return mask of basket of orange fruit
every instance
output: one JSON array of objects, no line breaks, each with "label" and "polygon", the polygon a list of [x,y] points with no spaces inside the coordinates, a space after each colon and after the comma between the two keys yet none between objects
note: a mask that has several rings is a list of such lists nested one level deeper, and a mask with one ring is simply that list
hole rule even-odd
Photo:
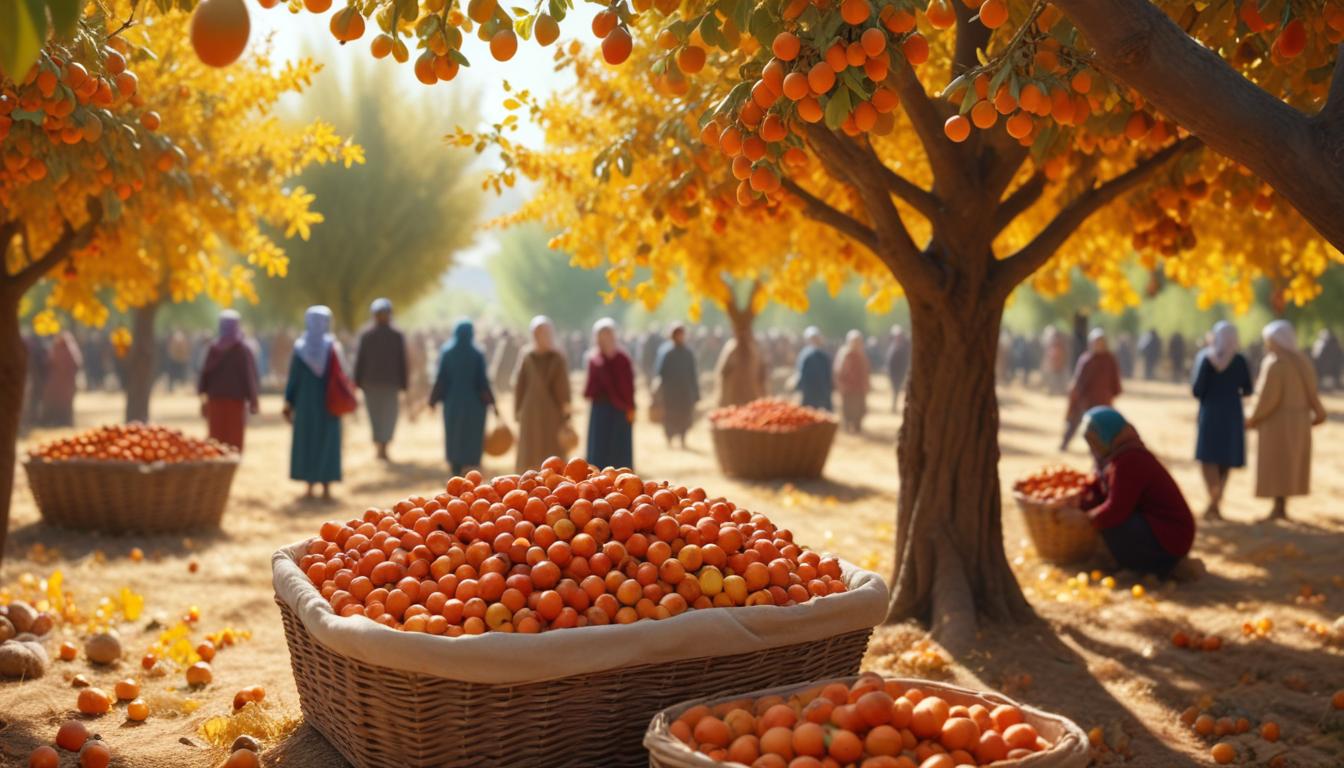
[{"label": "basket of orange fruit", "polygon": [[219,526],[239,461],[237,450],[216,441],[191,438],[177,430],[161,426],[133,423],[100,427],[72,436],[58,439],[33,447],[23,461],[29,485],[43,519],[54,525],[115,533],[130,531],[153,533]]},{"label": "basket of orange fruit", "polygon": [[782,399],[763,398],[741,405],[718,408],[708,415],[716,457],[721,469],[728,476],[746,479],[815,478],[821,475],[837,430],[837,422],[833,414],[818,409],[797,405]]},{"label": "basket of orange fruit", "polygon": [[450,479],[441,491],[323,524],[317,537],[278,551],[273,558],[274,582],[304,717],[354,766],[644,766],[643,734],[653,714],[679,701],[713,694],[857,673],[871,630],[886,615],[887,589],[879,576],[802,547],[767,517],[695,489],[647,481],[629,472],[551,457],[538,470],[486,480],[477,472]]},{"label": "basket of orange fruit", "polygon": [[820,768],[834,765],[867,768],[951,768],[992,765],[998,768],[1082,768],[1089,763],[1088,739],[1081,729],[1068,719],[1025,706],[996,693],[976,691],[927,680],[889,678],[869,674],[779,687],[744,694],[712,697],[682,703],[659,713],[652,721],[644,738],[652,768],[723,768],[746,765],[755,768]]},{"label": "basket of orange fruit", "polygon": [[1088,487],[1095,479],[1093,475],[1061,465],[1050,465],[1018,480],[1013,486],[1014,498],[1023,515],[1028,533],[1039,556],[1048,561],[1065,564],[1085,559],[1095,552],[1098,536],[1086,514],[1079,507],[1081,499]]}]

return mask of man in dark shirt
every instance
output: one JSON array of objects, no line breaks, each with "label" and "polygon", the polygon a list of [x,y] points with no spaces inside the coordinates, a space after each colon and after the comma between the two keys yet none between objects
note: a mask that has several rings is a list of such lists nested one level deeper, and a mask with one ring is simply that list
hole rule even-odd
[{"label": "man in dark shirt", "polygon": [[379,459],[388,461],[388,446],[392,439],[398,418],[400,393],[407,389],[408,374],[405,339],[401,331],[392,325],[392,304],[387,298],[379,298],[371,304],[372,321],[359,335],[354,372],[354,382],[364,393],[365,402]]}]

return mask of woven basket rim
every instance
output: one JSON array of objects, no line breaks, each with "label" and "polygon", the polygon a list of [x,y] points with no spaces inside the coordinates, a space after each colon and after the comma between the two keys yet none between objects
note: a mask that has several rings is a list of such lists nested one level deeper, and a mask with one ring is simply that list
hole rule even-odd
[{"label": "woven basket rim", "polygon": [[[644,746],[652,753],[655,749],[674,752],[669,757],[674,757],[698,768],[715,768],[731,766],[736,764],[716,761],[686,745],[670,733],[669,723],[690,707],[702,704],[711,705],[741,699],[756,699],[772,695],[784,695],[836,682],[851,684],[862,675],[854,675],[846,677],[825,678],[801,684],[781,686],[725,695],[721,694],[680,702],[657,713],[651,720],[644,739]],[[995,704],[1006,704],[1017,707],[1030,719],[1043,720],[1055,723],[1063,730],[1050,750],[1007,763],[1028,768],[1048,758],[1055,759],[1068,756],[1067,750],[1082,758],[1078,765],[1086,765],[1088,738],[1085,732],[1068,717],[1021,703],[997,691],[980,691],[945,682],[915,678],[883,676],[883,680],[927,690],[931,689],[976,697]]]},{"label": "woven basket rim", "polygon": [[1084,494],[1081,490],[1070,496],[1061,499],[1046,501],[1036,499],[1018,490],[1014,489],[1012,493],[1014,499],[1020,504],[1032,507],[1055,509],[1081,509],[1078,503]]},{"label": "woven basket rim", "polygon": [[[464,653],[514,656],[533,651],[532,644],[569,640],[606,645],[640,641],[650,622],[581,627],[534,635],[490,632],[453,638],[396,630],[363,617],[338,617],[298,565],[298,555],[313,537],[278,550],[271,556],[276,599],[287,604],[315,641],[337,654],[353,657],[365,663],[443,679],[477,682],[467,677],[455,677],[391,664],[330,646],[319,637],[300,604],[316,601],[322,620],[339,621],[332,630],[359,651],[376,648],[402,659],[391,651],[409,638],[433,644],[416,650],[431,653],[458,649]],[[792,618],[816,605],[818,600],[849,600],[843,615],[853,624],[815,632],[816,638],[805,633],[784,639],[755,636],[756,648],[727,651],[719,655],[762,650],[868,629],[882,622],[889,597],[884,578],[841,559],[847,583],[863,582],[858,588],[793,606],[744,606],[732,608],[734,617],[766,616]],[[664,631],[679,628],[713,628],[704,623],[713,608],[687,612],[655,623]],[[530,676],[519,683],[535,682],[624,667],[625,663],[609,663],[604,653],[600,668],[580,672],[566,671]],[[292,569],[296,577],[287,577],[299,590],[292,603],[281,591],[282,570]],[[678,658],[700,658],[705,654],[689,654]],[[678,650],[685,650],[687,643],[678,643]]]},{"label": "woven basket rim", "polygon": [[236,451],[231,451],[222,456],[213,458],[179,462],[156,461],[148,462],[124,459],[96,459],[86,458],[54,459],[33,456],[29,454],[22,457],[20,463],[25,466],[30,465],[48,467],[94,467],[110,469],[130,469],[147,472],[168,470],[182,468],[193,468],[233,464],[238,464],[241,460],[241,454]]},{"label": "woven basket rim", "polygon": [[708,419],[712,431],[731,433],[761,434],[770,435],[789,435],[802,433],[821,428],[838,426],[838,418],[832,414],[825,420],[801,426],[766,429],[751,429],[736,427],[720,427],[713,418]]}]

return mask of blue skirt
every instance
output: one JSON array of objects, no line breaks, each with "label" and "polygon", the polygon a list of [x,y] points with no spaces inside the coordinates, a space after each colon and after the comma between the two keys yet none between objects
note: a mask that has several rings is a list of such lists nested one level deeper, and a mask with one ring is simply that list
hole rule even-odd
[{"label": "blue skirt", "polygon": [[607,401],[594,401],[590,413],[587,434],[587,461],[600,468],[610,467],[633,468],[633,451],[632,426],[626,414]]}]

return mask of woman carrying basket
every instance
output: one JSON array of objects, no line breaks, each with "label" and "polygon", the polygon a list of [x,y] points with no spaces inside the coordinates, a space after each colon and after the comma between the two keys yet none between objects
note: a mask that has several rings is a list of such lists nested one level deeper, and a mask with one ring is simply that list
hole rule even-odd
[{"label": "woman carrying basket", "polygon": [[1098,405],[1084,414],[1084,436],[1098,464],[1098,478],[1084,494],[1081,505],[1121,568],[1166,577],[1187,556],[1193,543],[1195,530],[1194,518],[1176,482],[1160,462],[1143,444],[1133,427],[1114,409]]}]

